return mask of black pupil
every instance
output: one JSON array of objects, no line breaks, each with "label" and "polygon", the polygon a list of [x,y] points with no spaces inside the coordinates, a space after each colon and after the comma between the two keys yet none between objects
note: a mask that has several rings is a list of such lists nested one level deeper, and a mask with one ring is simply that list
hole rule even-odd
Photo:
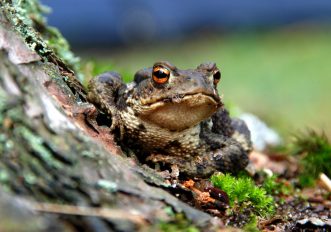
[{"label": "black pupil", "polygon": [[162,70],[156,70],[158,71],[154,71],[154,73],[153,73],[155,77],[160,78],[158,79],[167,78],[168,74],[167,76],[167,73]]},{"label": "black pupil", "polygon": [[215,80],[220,80],[221,76],[220,77],[220,72],[218,72],[220,71],[216,72],[213,76]]}]

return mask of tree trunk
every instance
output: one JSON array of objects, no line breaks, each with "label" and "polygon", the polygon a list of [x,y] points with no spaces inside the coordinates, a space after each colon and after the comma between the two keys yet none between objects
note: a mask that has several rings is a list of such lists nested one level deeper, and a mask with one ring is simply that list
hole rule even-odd
[{"label": "tree trunk", "polygon": [[[198,227],[211,228],[213,223],[211,216],[195,209],[180,201],[166,191],[170,186],[156,173],[149,168],[137,165],[132,159],[126,157],[114,141],[113,135],[103,131],[102,128],[92,128],[87,121],[83,108],[85,100],[85,90],[76,77],[77,70],[73,56],[66,61],[60,50],[56,50],[56,45],[63,42],[55,30],[44,26],[40,14],[40,7],[36,1],[6,1],[2,0],[0,12],[0,123],[0,231],[121,231],[144,230],[148,228],[157,228],[155,224],[161,221],[171,221],[177,213],[181,212]],[[53,46],[49,41],[58,38]],[[67,54],[71,54],[68,49]]]}]

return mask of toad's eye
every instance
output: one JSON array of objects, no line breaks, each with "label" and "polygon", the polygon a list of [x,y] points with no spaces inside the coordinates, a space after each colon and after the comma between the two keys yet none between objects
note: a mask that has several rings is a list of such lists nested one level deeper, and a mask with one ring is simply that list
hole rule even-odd
[{"label": "toad's eye", "polygon": [[170,76],[170,71],[166,68],[159,66],[155,66],[154,68],[153,66],[153,71],[152,76],[154,81],[159,84],[163,84],[167,82]]},{"label": "toad's eye", "polygon": [[213,75],[214,81],[214,83],[216,86],[219,82],[221,78],[221,74],[219,70],[216,70]]}]

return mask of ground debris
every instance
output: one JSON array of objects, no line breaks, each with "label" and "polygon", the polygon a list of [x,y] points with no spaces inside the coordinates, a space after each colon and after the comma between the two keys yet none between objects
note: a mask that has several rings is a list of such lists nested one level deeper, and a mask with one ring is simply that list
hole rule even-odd
[{"label": "ground debris", "polygon": [[328,231],[330,228],[331,211],[330,210],[331,208],[325,204],[307,201],[301,198],[293,197],[289,197],[288,201],[279,205],[277,209],[276,215],[271,219],[267,221],[261,221],[259,225],[259,229],[266,231]]}]

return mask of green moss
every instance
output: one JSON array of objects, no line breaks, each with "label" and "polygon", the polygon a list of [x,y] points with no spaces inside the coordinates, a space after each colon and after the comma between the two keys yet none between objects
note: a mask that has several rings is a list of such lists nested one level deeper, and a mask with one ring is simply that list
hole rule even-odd
[{"label": "green moss", "polygon": [[277,175],[273,175],[269,177],[266,177],[262,185],[262,187],[266,190],[267,194],[274,195],[280,195],[278,194],[288,195],[294,191],[293,186],[285,183],[283,179],[278,179]]},{"label": "green moss", "polygon": [[173,220],[169,222],[161,222],[158,226],[160,231],[167,232],[199,232],[200,230],[189,221],[187,220],[183,214],[176,214]]},{"label": "green moss", "polygon": [[215,187],[217,187],[228,193],[230,206],[235,207],[239,207],[239,209],[248,206],[252,206],[254,214],[264,216],[268,216],[274,212],[274,201],[272,197],[267,195],[266,190],[261,187],[257,187],[254,183],[251,178],[245,177],[237,177],[239,178],[234,177],[229,174],[219,174],[211,176],[211,180]]},{"label": "green moss", "polygon": [[256,216],[252,216],[251,220],[243,227],[243,231],[248,232],[258,232],[260,231],[257,226],[257,220]]},{"label": "green moss", "polygon": [[327,137],[324,133],[320,134],[316,132],[311,130],[306,133],[302,133],[296,136],[296,140],[292,149],[292,154],[296,155],[300,155],[300,172],[299,179],[302,186],[310,186],[314,185],[316,179],[320,173],[325,173],[327,176],[331,176],[331,171],[330,167],[331,161],[331,145]]},{"label": "green moss", "polygon": [[43,34],[43,38],[44,38],[46,43],[61,59],[78,73],[78,70],[80,70],[80,58],[75,56],[70,50],[70,46],[67,40],[65,39],[57,28],[48,26]]}]

